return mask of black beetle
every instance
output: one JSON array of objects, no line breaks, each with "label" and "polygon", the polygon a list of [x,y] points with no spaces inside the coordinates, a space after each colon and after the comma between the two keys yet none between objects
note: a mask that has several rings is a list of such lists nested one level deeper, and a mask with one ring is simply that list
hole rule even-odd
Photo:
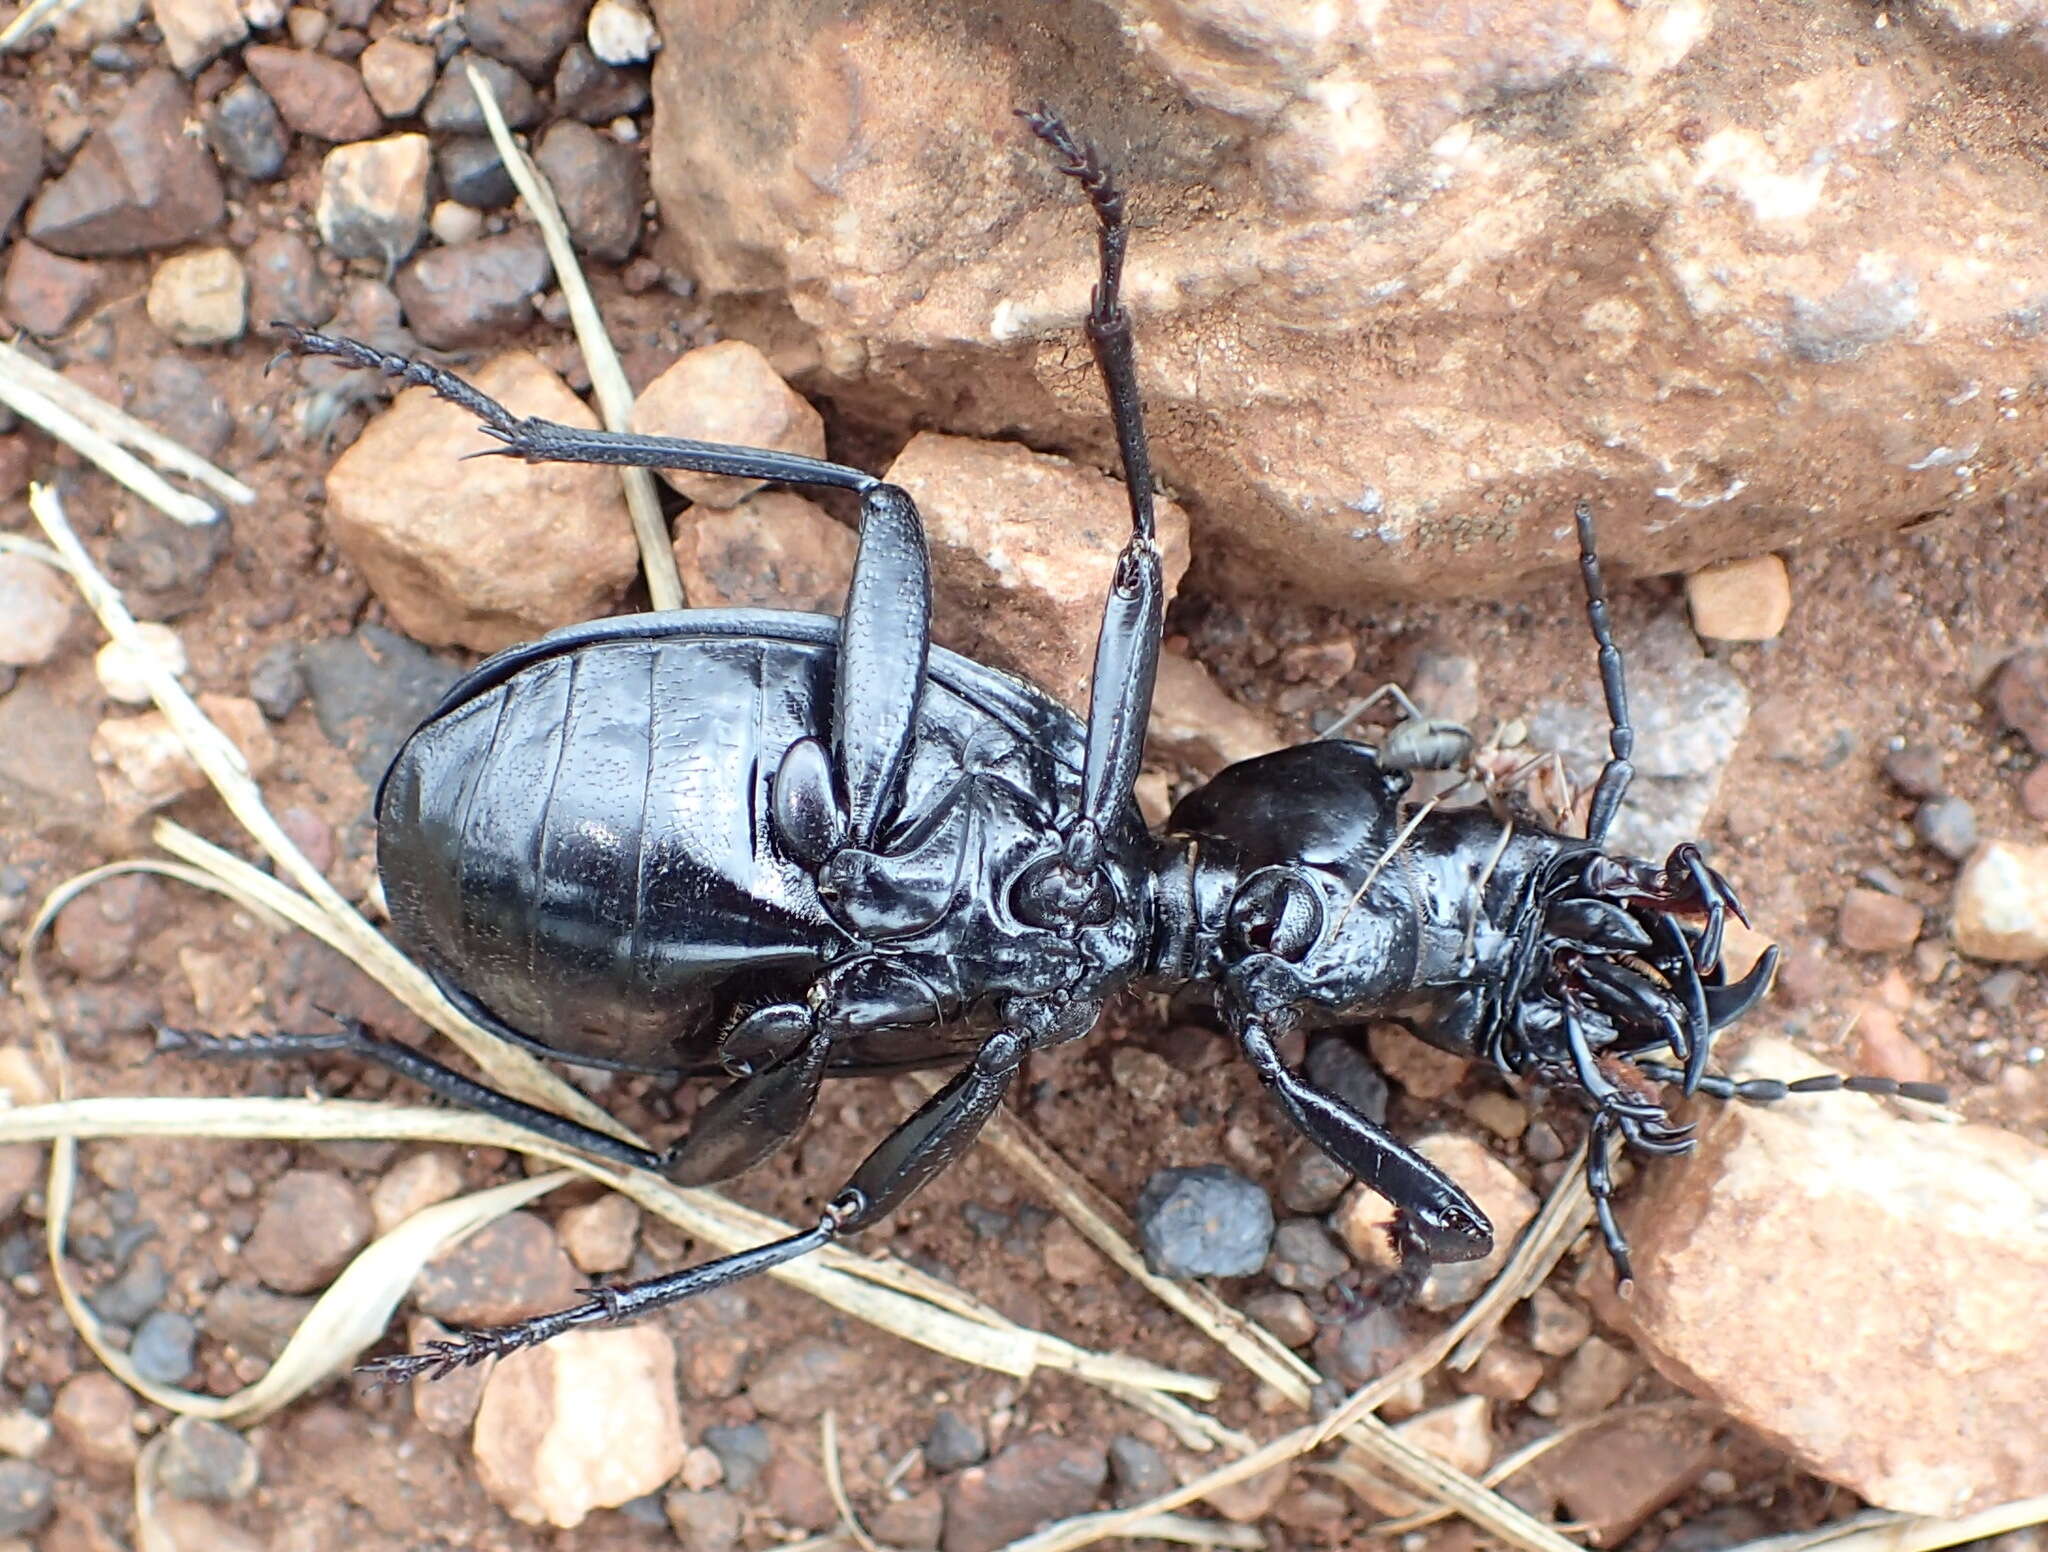
[{"label": "black beetle", "polygon": [[968,1146],[1029,1052],[1084,1036],[1120,989],[1202,988],[1285,1117],[1325,1153],[1391,1200],[1405,1288],[1431,1263],[1487,1255],[1492,1226],[1460,1187],[1401,1140],[1285,1066],[1275,1039],[1303,1025],[1392,1019],[1437,1046],[1577,1096],[1593,1114],[1588,1180],[1621,1277],[1629,1263],[1610,1205],[1610,1137],[1657,1154],[1688,1149],[1653,1085],[1765,1101],[1790,1089],[1706,1075],[1715,1032],[1751,1008],[1771,980],[1775,950],[1732,984],[1721,970],[1723,924],[1736,896],[1689,843],[1660,865],[1606,853],[1603,842],[1630,780],[1632,732],[1586,507],[1577,512],[1582,572],[1612,730],[1583,838],[1486,809],[1404,808],[1410,765],[1440,763],[1456,740],[1426,727],[1409,759],[1333,738],[1234,765],[1177,804],[1162,835],[1150,834],[1134,802],[1164,607],[1149,461],[1120,281],[1128,233],[1123,196],[1093,151],[1045,111],[1023,115],[1097,213],[1101,271],[1087,323],[1120,443],[1133,523],[1105,609],[1086,726],[1038,690],[929,644],[930,576],[920,517],[905,492],[849,467],[778,452],[578,429],[517,417],[444,371],[347,340],[297,332],[297,348],[378,369],[470,408],[507,453],[524,459],[687,469],[858,492],[860,552],[843,617],[705,609],[599,620],[499,654],[462,679],[401,749],[378,791],[379,864],[395,933],[453,1001],[492,1032],[553,1058],[629,1070],[730,1075],[680,1142],[651,1153],[513,1100],[364,1029],[230,1041],[167,1029],[165,1043],[218,1056],[349,1050],[557,1140],[694,1185],[728,1179],[762,1162],[799,1131],[826,1076],[954,1063],[957,1075],[877,1146],[809,1230],[750,1251],[591,1296],[577,1306],[371,1365],[401,1379],[510,1352],[576,1326],[626,1319],[788,1260],[885,1217]]}]

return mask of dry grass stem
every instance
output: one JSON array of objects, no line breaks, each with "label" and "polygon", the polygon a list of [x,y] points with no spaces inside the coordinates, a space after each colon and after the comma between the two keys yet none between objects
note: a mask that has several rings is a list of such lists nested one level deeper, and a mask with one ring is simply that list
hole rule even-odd
[{"label": "dry grass stem", "polygon": [[842,1528],[863,1552],[881,1552],[880,1548],[860,1523],[854,1511],[845,1487],[839,1452],[835,1410],[828,1408],[820,1419],[822,1465],[829,1493],[841,1520]]},{"label": "dry grass stem", "polygon": [[[576,255],[557,201],[537,168],[512,137],[489,83],[472,64],[466,71],[499,155],[542,233],[565,300],[604,424],[612,430],[627,430],[634,397]],[[653,609],[682,609],[686,602],[652,470],[638,468],[619,469]]]}]

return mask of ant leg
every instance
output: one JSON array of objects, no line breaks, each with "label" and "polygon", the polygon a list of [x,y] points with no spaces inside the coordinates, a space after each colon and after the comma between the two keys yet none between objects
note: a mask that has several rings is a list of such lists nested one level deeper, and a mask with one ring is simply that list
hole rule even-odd
[{"label": "ant leg", "polygon": [[1066,832],[1064,855],[1056,861],[1067,877],[1046,879],[1039,887],[1053,912],[1079,920],[1093,898],[1102,836],[1127,813],[1140,767],[1157,668],[1163,621],[1163,573],[1156,537],[1151,468],[1135,367],[1131,318],[1119,295],[1129,233],[1124,196],[1093,146],[1076,138],[1059,117],[1043,107],[1019,116],[1055,154],[1059,172],[1077,180],[1098,218],[1099,271],[1085,328],[1104,383],[1123,465],[1131,518],[1131,535],[1119,556],[1098,639],[1087,728],[1080,812]]},{"label": "ant leg", "polygon": [[780,1265],[875,1223],[892,1212],[969,1146],[1000,1100],[1027,1050],[1025,1038],[1012,1030],[993,1033],[969,1064],[876,1147],[825,1209],[816,1227],[767,1244],[635,1284],[592,1289],[581,1304],[509,1325],[471,1330],[449,1340],[430,1342],[425,1351],[377,1359],[362,1367],[390,1381],[403,1383],[423,1376],[438,1378],[466,1366],[542,1343],[567,1330],[626,1321]]},{"label": "ant leg", "polygon": [[1632,777],[1633,727],[1629,717],[1622,659],[1612,637],[1608,603],[1598,561],[1592,513],[1589,504],[1582,500],[1575,509],[1581,572],[1586,595],[1588,620],[1596,642],[1603,689],[1610,720],[1610,756],[1598,780],[1589,811],[1586,838],[1602,845]]}]

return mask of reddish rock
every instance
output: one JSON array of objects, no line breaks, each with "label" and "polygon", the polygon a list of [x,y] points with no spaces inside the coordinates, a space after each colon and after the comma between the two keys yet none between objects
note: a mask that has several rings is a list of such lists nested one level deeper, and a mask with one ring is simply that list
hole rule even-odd
[{"label": "reddish rock", "polygon": [[804,498],[786,490],[763,490],[729,509],[696,505],[677,517],[673,546],[686,597],[692,607],[761,607],[838,614],[844,605],[858,543],[856,532]]},{"label": "reddish rock", "polygon": [[2020,796],[2021,805],[2030,818],[2048,824],[2048,761],[2044,761],[2027,774],[2021,783]]},{"label": "reddish rock", "polygon": [[45,145],[37,115],[29,108],[7,96],[0,96],[0,239],[4,239],[15,218],[40,181],[43,171]]},{"label": "reddish rock", "polygon": [[1399,1025],[1380,1021],[1368,1026],[1368,1042],[1374,1060],[1386,1076],[1412,1097],[1421,1100],[1439,1099],[1453,1092],[1462,1081],[1470,1064],[1467,1059],[1433,1048]]},{"label": "reddish rock", "polygon": [[[608,611],[634,574],[637,554],[616,472],[596,467],[525,463],[509,458],[464,459],[464,455],[490,446],[467,413],[413,388],[374,421],[329,471],[327,516],[335,538],[405,632],[421,642],[490,651]],[[514,410],[593,428],[596,417],[532,354],[516,353],[496,358],[475,375],[476,384]]]},{"label": "reddish rock", "polygon": [[2003,726],[2019,733],[2037,756],[2048,757],[2048,650],[2032,650],[2015,654],[2004,663],[1994,681],[1992,693],[1994,708]]},{"label": "reddish rock", "polygon": [[988,1463],[959,1472],[947,1482],[943,1552],[992,1552],[1047,1521],[1082,1513],[1093,1507],[1108,1478],[1108,1462],[1102,1447],[1033,1432],[1007,1446]]},{"label": "reddish rock", "polygon": [[383,126],[383,117],[371,99],[356,68],[326,55],[267,45],[254,45],[243,50],[243,62],[274,102],[280,115],[293,130],[334,143],[357,142],[376,136]]},{"label": "reddish rock", "polygon": [[562,0],[473,0],[464,6],[464,33],[481,52],[513,65],[533,80],[544,80],[556,57],[577,37],[582,28],[585,7]]},{"label": "reddish rock", "polygon": [[1792,599],[1788,574],[1783,560],[1774,553],[1720,564],[1694,572],[1685,579],[1686,598],[1696,632],[1709,640],[1753,642],[1776,638],[1783,630],[1791,611]]},{"label": "reddish rock", "polygon": [[[1913,1125],[1877,1099],[1825,1094],[1764,1107],[1729,1105],[1705,1110],[1697,1154],[1668,1167],[1644,1171],[1620,1203],[1637,1270],[1633,1298],[1616,1301],[1604,1273],[1589,1273],[1588,1287],[1660,1371],[1780,1446],[1804,1467],[1887,1509],[1947,1517],[2048,1491],[2048,1457],[2034,1443],[2048,1433],[2048,1348],[2038,1340],[2038,1312],[2048,1305],[2048,1149],[1988,1126]],[[1808,1057],[1777,1040],[1754,1040],[1737,1072],[1791,1079],[1818,1070]]]},{"label": "reddish rock", "polygon": [[1148,733],[1148,745],[1155,754],[1180,763],[1202,777],[1210,777],[1229,764],[1274,751],[1285,743],[1271,715],[1236,701],[1217,685],[1204,666],[1172,650],[1161,653]]},{"label": "reddish rock", "polygon": [[284,1293],[310,1293],[324,1288],[332,1278],[368,1241],[373,1219],[363,1194],[343,1176],[332,1171],[293,1170],[282,1176],[269,1192],[253,1233],[243,1248],[243,1261],[270,1287]]},{"label": "reddish rock", "polygon": [[[825,453],[823,423],[819,413],[789,387],[757,348],[739,340],[726,340],[686,352],[643,389],[635,402],[630,423],[634,431],[771,449],[820,459]],[[765,481],[678,471],[662,471],[662,478],[679,493],[706,506],[731,507],[762,487]]]},{"label": "reddish rock", "polygon": [[73,257],[123,255],[176,246],[200,237],[220,221],[226,206],[218,172],[202,141],[183,132],[193,110],[189,90],[168,70],[147,71],[126,89],[118,113],[82,145],[61,177],[44,189],[27,214],[26,234],[42,246]]},{"label": "reddish rock", "polygon": [[1692,1487],[1716,1459],[1713,1423],[1701,1419],[1655,1414],[1639,1414],[1570,1439],[1535,1465],[1536,1478],[1561,1503],[1570,1519],[1589,1526],[1591,1544],[1606,1547],[1619,1545],[1662,1507]]},{"label": "reddish rock", "polygon": [[[986,48],[940,28],[906,32],[887,8],[817,18],[801,6],[758,7],[740,29],[716,6],[660,0],[652,163],[665,237],[718,312],[742,315],[745,295],[789,292],[816,344],[819,389],[854,410],[1108,459],[1109,429],[1080,330],[1095,265],[1088,213],[1010,116],[1056,74],[1080,129],[1102,140],[1132,188],[1131,302],[1159,472],[1211,521],[1215,541],[1325,599],[1518,589],[1533,570],[1568,568],[1572,502],[1592,498],[1611,560],[1637,573],[1681,570],[2019,489],[2048,439],[2048,403],[2027,392],[2039,352],[2012,309],[2048,292],[2048,245],[2035,169],[2006,155],[2011,126],[2039,114],[2038,4],[1914,6],[1974,20],[1980,48],[1903,21],[1874,53],[1869,12],[1787,7],[1718,27],[1708,7],[1462,0],[1443,6],[1220,6],[1180,0],[1114,0],[1101,23],[1130,49],[1104,48],[1073,12],[1001,0]],[[1571,100],[1570,121],[1496,106]],[[1142,112],[1131,105],[1132,52],[1149,87]],[[1962,353],[1936,360],[1923,347],[1930,329]]]},{"label": "reddish rock", "polygon": [[4,282],[0,289],[0,310],[31,334],[51,338],[68,330],[97,298],[101,282],[100,266],[63,257],[24,239],[12,244]]},{"label": "reddish rock", "polygon": [[477,1233],[423,1267],[415,1285],[413,1302],[420,1311],[446,1323],[460,1326],[504,1324],[574,1303],[585,1282],[563,1252],[551,1227],[529,1212],[513,1212]]},{"label": "reddish rock", "polygon": [[1924,914],[1913,902],[1870,888],[1859,886],[1848,891],[1838,912],[1837,935],[1844,947],[1865,953],[1898,953],[1910,948],[1920,935]]},{"label": "reddish rock", "polygon": [[424,343],[440,350],[489,343],[532,321],[534,299],[553,279],[553,267],[540,232],[532,226],[519,226],[505,233],[450,247],[431,248],[402,269],[395,284],[408,324]]},{"label": "reddish rock", "polygon": [[[409,118],[424,99],[435,78],[433,49],[389,34],[368,44],[358,63],[364,85],[375,106],[389,118]],[[465,13],[465,21],[475,19],[471,13]]]},{"label": "reddish rock", "polygon": [[608,263],[624,263],[639,243],[645,197],[645,161],[637,147],[627,145],[570,118],[551,125],[536,147],[535,160],[555,191],[576,248]]},{"label": "reddish rock", "polygon": [[[896,459],[886,478],[908,490],[920,509],[931,546],[935,588],[934,633],[941,642],[976,659],[1021,675],[1084,715],[1103,609],[1117,558],[1130,533],[1129,509],[1123,484],[1074,463],[1020,445],[919,433]],[[1186,514],[1172,502],[1160,501],[1156,512],[1169,602],[1189,561]]]}]

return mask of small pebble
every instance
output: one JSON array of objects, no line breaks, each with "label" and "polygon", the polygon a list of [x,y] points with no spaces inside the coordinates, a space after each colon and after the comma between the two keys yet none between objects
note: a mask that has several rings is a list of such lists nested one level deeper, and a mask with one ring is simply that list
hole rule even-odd
[{"label": "small pebble", "polygon": [[1292,1212],[1303,1214],[1319,1214],[1332,1208],[1353,1182],[1353,1176],[1311,1143],[1302,1142],[1294,1147],[1283,1162],[1277,1179],[1277,1193],[1282,1205]]},{"label": "small pebble", "polygon": [[1441,1098],[1453,1092],[1462,1081],[1470,1063],[1466,1059],[1432,1047],[1398,1025],[1380,1021],[1369,1026],[1368,1039],[1373,1059],[1392,1081],[1413,1098],[1427,1100]]},{"label": "small pebble", "polygon": [[1143,1253],[1148,1267],[1156,1275],[1169,1277],[1246,1276],[1262,1269],[1274,1236],[1274,1215],[1264,1190],[1223,1165],[1160,1170],[1148,1180],[1135,1206]]},{"label": "small pebble", "polygon": [[1313,1292],[1323,1289],[1349,1269],[1351,1262],[1320,1222],[1312,1218],[1295,1218],[1279,1225],[1273,1236],[1271,1252],[1265,1270],[1269,1279],[1281,1287],[1298,1292]]},{"label": "small pebble", "polygon": [[[124,644],[108,641],[95,655],[95,674],[104,692],[112,699],[133,707],[150,704],[152,697],[136,652]],[[136,626],[137,645],[155,664],[177,678],[187,673],[188,663],[181,636],[171,627],[156,621],[139,621]]]},{"label": "small pebble", "polygon": [[307,683],[296,643],[286,642],[269,649],[251,672],[248,687],[249,695],[269,720],[283,721],[306,696]]},{"label": "small pebble", "polygon": [[[457,1439],[471,1435],[491,1368],[490,1364],[462,1369],[433,1381],[408,1387],[413,1416],[427,1431],[444,1438]],[[414,1314],[406,1324],[406,1346],[409,1351],[423,1351],[430,1343],[449,1340],[453,1332],[431,1317]]]},{"label": "small pebble", "polygon": [[441,134],[487,134],[488,127],[468,77],[468,69],[474,67],[491,90],[509,127],[516,129],[527,127],[540,117],[540,104],[533,90],[512,67],[473,51],[464,51],[448,63],[420,112],[427,128]]},{"label": "small pebble", "polygon": [[2048,648],[2017,652],[2003,664],[1992,686],[1992,703],[2002,726],[2018,733],[2024,738],[2036,756],[2048,756]]},{"label": "small pebble", "polygon": [[592,1202],[570,1208],[561,1215],[557,1231],[566,1253],[582,1272],[597,1274],[620,1271],[629,1265],[640,1226],[640,1209],[631,1199],[613,1191]]},{"label": "small pebble", "polygon": [[1538,1288],[1528,1300],[1528,1335],[1531,1346],[1539,1353],[1551,1356],[1563,1356],[1574,1352],[1591,1336],[1593,1328],[1591,1316],[1579,1307],[1548,1288]]},{"label": "small pebble", "polygon": [[493,142],[485,135],[452,135],[441,140],[436,150],[436,167],[447,198],[481,212],[505,208],[518,197],[518,191]]},{"label": "small pebble", "polygon": [[15,1538],[31,1535],[48,1523],[54,1510],[54,1479],[50,1470],[28,1461],[0,1460],[0,1537]]},{"label": "small pebble", "polygon": [[190,1501],[223,1503],[241,1500],[253,1490],[260,1476],[257,1452],[240,1432],[216,1421],[187,1416],[174,1419],[164,1431],[164,1445],[157,1459],[157,1480],[174,1496]]},{"label": "small pebble", "polygon": [[2048,761],[2038,765],[2023,778],[2020,788],[2020,804],[2029,818],[2048,825]]},{"label": "small pebble", "polygon": [[151,279],[145,307],[151,322],[175,343],[194,347],[229,343],[241,337],[247,325],[248,278],[239,258],[231,249],[218,247],[190,250],[162,260]]},{"label": "small pebble", "polygon": [[592,53],[605,64],[617,67],[645,63],[660,46],[660,39],[652,22],[645,13],[625,0],[597,0],[590,13],[586,28],[586,37]]},{"label": "small pebble", "polygon": [[1762,642],[1779,636],[1788,620],[1792,602],[1788,574],[1782,559],[1772,554],[1710,566],[1689,575],[1684,586],[1695,632],[1709,640]]},{"label": "small pebble", "polygon": [[427,1148],[403,1158],[386,1170],[369,1191],[369,1202],[377,1235],[386,1234],[420,1210],[451,1198],[463,1188],[463,1172],[455,1153],[445,1148]]},{"label": "small pebble", "polygon": [[291,137],[272,99],[255,80],[244,77],[215,101],[205,118],[207,137],[216,155],[229,169],[256,183],[277,180],[284,170]]},{"label": "small pebble", "polygon": [[813,1337],[779,1348],[766,1360],[748,1384],[745,1394],[759,1412],[770,1420],[789,1423],[812,1421],[834,1404],[836,1398],[858,1393],[871,1378],[870,1364],[857,1352],[845,1345]]},{"label": "small pebble", "polygon": [[551,1226],[529,1211],[510,1213],[428,1263],[414,1284],[414,1307],[451,1325],[498,1325],[573,1304],[584,1281],[562,1250]]},{"label": "small pebble", "polygon": [[1980,847],[1956,880],[1953,911],[1953,934],[1958,950],[1974,958],[2024,964],[2048,958],[2048,844],[2025,844],[1994,839]]},{"label": "small pebble", "polygon": [[197,1338],[197,1327],[191,1317],[178,1312],[158,1309],[146,1316],[136,1329],[129,1350],[130,1359],[143,1378],[165,1385],[179,1385],[188,1377],[192,1369]]},{"label": "small pebble", "polygon": [[1591,1334],[1563,1366],[1556,1383],[1561,1416],[1570,1419],[1594,1416],[1607,1410],[1617,1402],[1643,1367],[1632,1352]]},{"label": "small pebble", "polygon": [[1531,1118],[1527,1107],[1512,1096],[1495,1090],[1486,1090],[1472,1096],[1464,1105],[1467,1114],[1496,1136],[1509,1141],[1522,1137],[1529,1127]]},{"label": "small pebble", "polygon": [[705,1491],[671,1491],[663,1497],[662,1506],[679,1543],[690,1552],[729,1552],[738,1545],[742,1523],[742,1506],[733,1493],[718,1489]]},{"label": "small pebble", "polygon": [[744,1493],[753,1485],[774,1454],[774,1447],[766,1430],[757,1423],[735,1426],[714,1426],[704,1429],[701,1443],[716,1454],[722,1466],[726,1485],[735,1492]]},{"label": "small pebble", "polygon": [[1924,802],[1915,813],[1913,823],[1916,836],[1926,845],[1954,862],[1965,862],[1977,844],[1978,832],[1974,810],[1968,802],[1958,797],[1945,797]]},{"label": "small pebble", "polygon": [[335,147],[324,159],[316,219],[323,243],[336,257],[374,259],[390,269],[415,249],[425,229],[433,148],[425,134],[404,134]]},{"label": "small pebble", "polygon": [[33,667],[54,659],[81,613],[76,594],[60,573],[28,556],[0,552],[0,619],[6,619],[6,629],[0,632],[0,666]]},{"label": "small pebble", "polygon": [[1837,937],[1844,946],[1860,953],[1899,953],[1910,947],[1920,935],[1924,912],[1912,902],[1868,887],[1854,887],[1847,893],[1838,912]]},{"label": "small pebble", "polygon": [[1311,1082],[1337,1096],[1358,1113],[1378,1124],[1385,1124],[1390,1097],[1387,1076],[1354,1038],[1340,1031],[1318,1031],[1309,1041],[1305,1071]]},{"label": "small pebble", "polygon": [[1108,1459],[1115,1503],[1120,1507],[1128,1507],[1161,1495],[1176,1484],[1170,1465],[1156,1447],[1134,1436],[1126,1434],[1113,1437],[1108,1447]]},{"label": "small pebble", "polygon": [[951,1477],[946,1485],[945,1552],[994,1552],[1048,1520],[1060,1519],[1092,1509],[1109,1476],[1106,1454],[1101,1446],[1035,1431],[1011,1443],[985,1465],[971,1467]]},{"label": "small pebble", "polygon": [[1461,1390],[1505,1402],[1522,1402],[1542,1381],[1546,1368],[1541,1357],[1523,1347],[1497,1338],[1487,1346],[1470,1369],[1453,1375],[1454,1382]]},{"label": "small pebble", "polygon": [[988,1445],[985,1433],[979,1426],[952,1408],[941,1408],[935,1415],[932,1428],[923,1446],[925,1460],[932,1470],[943,1473],[958,1470],[987,1458]]},{"label": "small pebble", "polygon": [[70,1446],[87,1465],[108,1472],[129,1473],[141,1450],[134,1426],[136,1403],[125,1386],[108,1373],[93,1371],[72,1375],[57,1391],[50,1417],[60,1438]]},{"label": "small pebble", "polygon": [[939,1547],[944,1521],[944,1501],[939,1489],[932,1487],[906,1498],[886,1503],[873,1512],[867,1527],[880,1544],[907,1552],[934,1552]]},{"label": "small pebble", "polygon": [[1305,1347],[1313,1341],[1318,1329],[1314,1316],[1306,1301],[1295,1292],[1260,1293],[1247,1301],[1244,1313],[1288,1346],[1298,1348]]},{"label": "small pebble", "polygon": [[724,1481],[724,1466],[715,1452],[700,1444],[686,1451],[679,1478],[683,1486],[694,1492],[701,1492],[717,1486]]},{"label": "small pebble", "polygon": [[429,228],[436,240],[445,246],[453,246],[474,241],[482,235],[485,227],[485,218],[482,210],[452,199],[444,199],[436,203],[429,219]]},{"label": "small pebble", "polygon": [[1102,1254],[1065,1218],[1059,1218],[1049,1225],[1044,1234],[1041,1257],[1048,1276],[1057,1282],[1072,1286],[1080,1286],[1101,1280],[1106,1276],[1108,1264]]},{"label": "small pebble", "polygon": [[417,110],[434,82],[435,72],[433,49],[389,35],[371,42],[359,58],[358,67],[369,95],[380,111],[389,118],[408,118]]},{"label": "small pebble", "polygon": [[1941,750],[1931,745],[1910,744],[1886,754],[1882,762],[1885,775],[1903,794],[1922,800],[1938,799],[1945,794],[1945,774]]},{"label": "small pebble", "polygon": [[169,1277],[163,1258],[157,1250],[147,1247],[135,1255],[120,1275],[92,1292],[87,1299],[89,1306],[107,1323],[126,1328],[135,1328],[164,1300],[169,1290]]}]

